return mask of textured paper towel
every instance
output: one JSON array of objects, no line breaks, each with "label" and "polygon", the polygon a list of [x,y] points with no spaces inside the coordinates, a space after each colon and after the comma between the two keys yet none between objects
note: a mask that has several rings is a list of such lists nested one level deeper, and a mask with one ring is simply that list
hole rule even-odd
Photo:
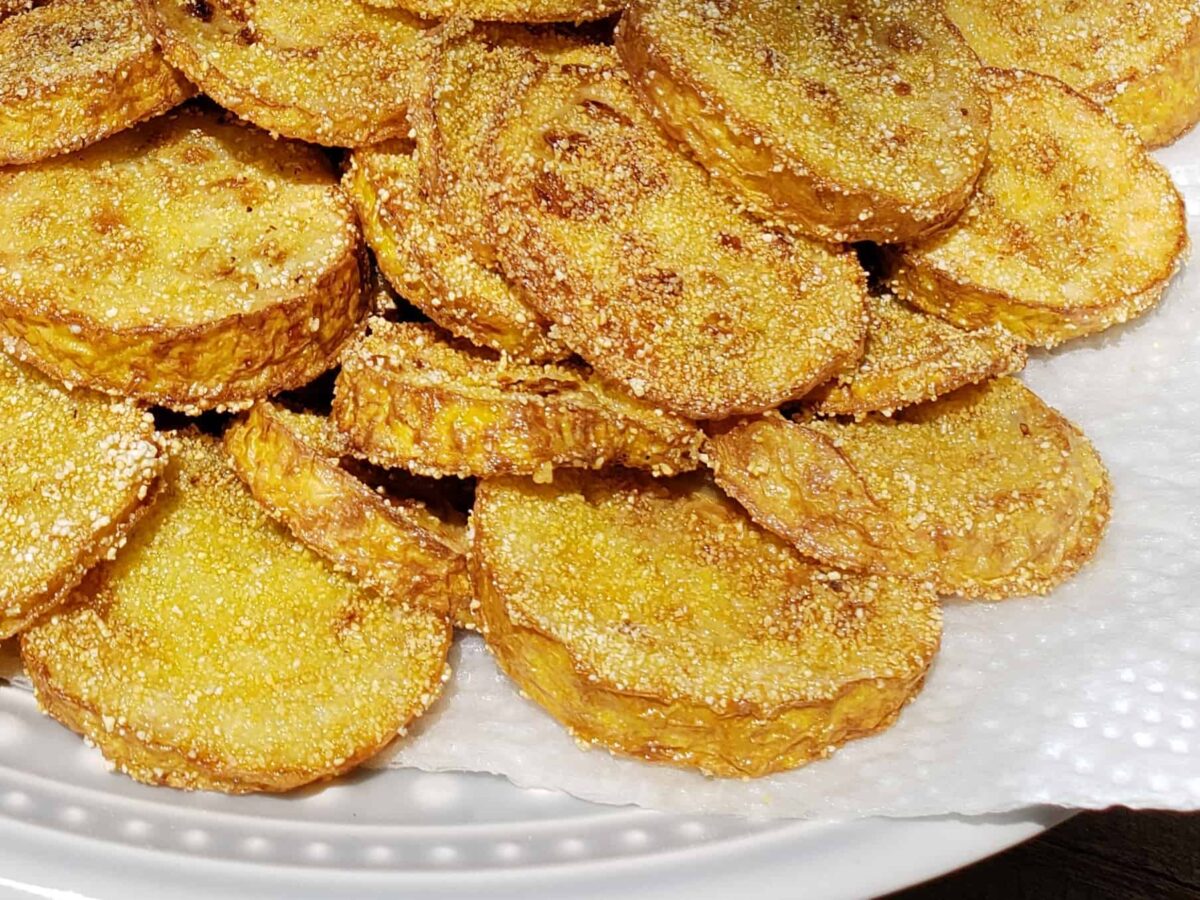
[{"label": "textured paper towel", "polygon": [[[455,654],[456,677],[436,709],[381,764],[495,772],[523,786],[557,788],[594,801],[637,804],[671,811],[820,817],[895,816],[1001,811],[1037,802],[1101,808],[1112,804],[1200,809],[1200,266],[1198,261],[1181,273],[1158,310],[1135,323],[1033,358],[1023,377],[1042,397],[1084,427],[1112,471],[1116,491],[1113,524],[1096,561],[1050,597],[991,604],[949,603],[942,651],[921,694],[889,732],[847,745],[832,758],[796,771],[752,782],[711,780],[694,773],[620,759],[598,750],[582,751],[552,719],[517,693],[498,671],[477,637],[460,641]],[[1161,153],[1188,199],[1192,235],[1200,235],[1200,133]]]},{"label": "textured paper towel", "polygon": [[[949,603],[942,649],[922,693],[885,734],[850,743],[829,760],[758,781],[716,781],[697,774],[581,750],[559,725],[514,690],[474,635],[460,640],[453,654],[455,677],[433,711],[375,765],[494,772],[524,786],[560,789],[589,800],[683,812],[834,818],[985,813],[1040,803],[1088,807],[1119,805],[1200,809],[1200,261],[1182,272],[1160,308],[1141,321],[1033,358],[1023,378],[1042,396],[1084,427],[1111,468],[1116,490],[1113,524],[1096,560],[1053,596],[993,604]],[[1188,198],[1192,235],[1200,235],[1200,132],[1161,154]],[[0,678],[13,676],[13,663],[0,645]]]}]

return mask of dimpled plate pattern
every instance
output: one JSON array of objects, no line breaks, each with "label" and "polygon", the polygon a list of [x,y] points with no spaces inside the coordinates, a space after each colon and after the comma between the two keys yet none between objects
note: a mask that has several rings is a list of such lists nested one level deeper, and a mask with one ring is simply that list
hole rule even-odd
[{"label": "dimpled plate pattern", "polygon": [[[483,883],[492,897],[548,895],[639,897],[645,889],[657,897],[697,896],[697,882],[706,882],[718,897],[732,858],[762,874],[780,865],[780,892],[803,870],[818,882],[811,896],[836,897],[883,891],[937,874],[1026,838],[1063,817],[1048,809],[967,822],[953,818],[899,822],[878,820],[837,824],[673,815],[635,808],[593,805],[557,791],[518,788],[495,775],[398,770],[363,772],[327,787],[284,796],[233,797],[146,787],[109,772],[97,752],[41,716],[25,686],[0,689],[0,897],[49,896],[59,900],[120,896],[125,900],[152,897],[167,878],[176,897],[317,897],[351,887],[357,897],[388,896],[401,887],[432,893],[476,890]],[[907,847],[894,868],[855,872],[856,855],[864,846]],[[20,677],[10,647],[0,647],[0,677]],[[70,866],[60,865],[62,851],[70,854]]]}]

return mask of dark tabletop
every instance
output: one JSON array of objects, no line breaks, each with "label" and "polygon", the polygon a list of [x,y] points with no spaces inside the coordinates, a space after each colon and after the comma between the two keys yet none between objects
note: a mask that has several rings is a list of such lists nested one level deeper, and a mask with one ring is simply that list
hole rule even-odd
[{"label": "dark tabletop", "polygon": [[1142,900],[1146,898],[1200,898],[1200,813],[1187,814],[1114,810],[1080,814],[1030,842],[938,880],[890,896],[889,900],[1056,900]]}]

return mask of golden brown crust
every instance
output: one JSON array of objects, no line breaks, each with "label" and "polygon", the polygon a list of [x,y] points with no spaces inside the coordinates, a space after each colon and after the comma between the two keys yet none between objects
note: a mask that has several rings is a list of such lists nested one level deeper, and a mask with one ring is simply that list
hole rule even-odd
[{"label": "golden brown crust", "polygon": [[0,640],[17,633],[63,602],[92,566],[115,553],[149,504],[163,461],[149,416],[127,404],[120,404],[86,391],[67,392],[39,374],[0,355]]},{"label": "golden brown crust", "polygon": [[300,541],[359,582],[396,601],[414,603],[446,617],[452,609],[469,608],[472,594],[467,571],[465,526],[443,521],[416,501],[395,502],[375,492],[338,464],[346,448],[326,418],[298,413],[262,401],[225,431],[224,441],[235,471],[271,516],[285,525]]},{"label": "golden brown crust", "polygon": [[1038,0],[948,0],[945,10],[983,60],[992,66],[1033,71],[1055,76],[1109,109],[1119,120],[1134,127],[1147,146],[1158,147],[1175,140],[1200,120],[1200,4],[1195,0],[1160,0],[1154,3],[1131,3],[1120,0],[1097,0],[1068,4]]},{"label": "golden brown crust", "polygon": [[370,299],[362,288],[364,259],[354,213],[320,151],[291,142],[274,142],[263,133],[194,108],[159,118],[73,155],[21,169],[0,170],[0,192],[7,214],[0,224],[0,328],[6,349],[63,381],[188,411],[238,404],[306,383],[331,366],[366,312]]},{"label": "golden brown crust", "polygon": [[191,84],[165,62],[138,14],[135,0],[111,0],[99,4],[86,0],[59,0],[3,22],[0,34],[0,165],[25,164],[75,150],[175,107],[195,92]]},{"label": "golden brown crust", "polygon": [[389,8],[403,8],[416,15],[436,19],[449,19],[458,17],[485,22],[539,23],[570,22],[578,23],[604,18],[621,10],[625,0],[368,0],[374,5]]},{"label": "golden brown crust", "polygon": [[1138,138],[1114,124],[1102,109],[1055,79],[1030,73],[987,70],[995,105],[990,161],[965,213],[956,223],[935,236],[893,252],[892,288],[903,298],[964,328],[977,328],[997,322],[1028,343],[1048,346],[1095,332],[1137,316],[1154,305],[1183,260],[1188,242],[1185,210],[1181,196],[1164,169],[1149,156]]},{"label": "golden brown crust", "polygon": [[697,768],[718,776],[757,777],[823,757],[844,741],[886,728],[919,687],[940,640],[940,614],[933,593],[909,584],[822,571],[761,529],[701,477],[656,481],[631,473],[604,475],[570,471],[546,487],[515,479],[482,482],[476,498],[472,562],[488,646],[520,687],[582,739],[637,758]]},{"label": "golden brown crust", "polygon": [[281,791],[342,773],[384,746],[438,695],[451,633],[444,619],[425,610],[393,604],[354,586],[271,522],[235,478],[217,442],[194,435],[175,441],[161,496],[115,561],[90,574],[68,608],[23,633],[21,654],[43,710],[92,740],[124,773],[147,783],[239,793],[258,790]]},{"label": "golden brown crust", "polygon": [[490,137],[491,123],[548,63],[588,65],[611,61],[607,48],[596,48],[572,34],[564,34],[555,29],[478,23],[451,19],[430,34],[430,46],[418,62],[414,76],[415,92],[410,114],[424,191],[439,208],[444,224],[484,267],[499,271],[487,213],[495,188],[482,156]]},{"label": "golden brown crust", "polygon": [[738,412],[763,410],[803,395],[860,354],[866,279],[852,254],[768,228],[737,209],[696,165],[680,155],[639,106],[625,77],[615,68],[560,67],[542,75],[506,110],[488,146],[491,177],[502,188],[491,213],[502,266],[534,307],[556,324],[555,333],[606,377],[625,385],[633,394],[692,418],[719,418]]},{"label": "golden brown crust", "polygon": [[1024,368],[1027,356],[1025,345],[998,325],[968,332],[912,308],[888,294],[869,297],[867,337],[862,359],[804,398],[806,403],[818,414],[861,416],[872,411],[888,413],[916,403],[932,400],[965,385],[1012,373]]},{"label": "golden brown crust", "polygon": [[220,105],[274,133],[331,146],[358,146],[404,135],[408,129],[406,112],[411,93],[410,68],[420,49],[426,25],[403,11],[380,8],[357,0],[307,0],[302,4],[281,0],[138,0],[144,17],[169,62],[180,69]]},{"label": "golden brown crust", "polygon": [[570,352],[549,334],[549,323],[531,308],[499,274],[480,265],[470,251],[442,221],[435,201],[421,187],[417,164],[409,147],[397,141],[354,151],[343,184],[357,211],[365,236],[384,275],[405,298],[440,325],[456,335],[524,361],[539,362],[565,358]]},{"label": "golden brown crust", "polygon": [[799,3],[765,3],[760,0],[724,0],[719,5],[695,0],[632,2],[617,29],[617,46],[639,92],[660,123],[695,154],[698,160],[753,206],[823,240],[896,242],[931,233],[950,221],[967,201],[987,156],[989,105],[975,56],[952,23],[922,0],[805,0]]},{"label": "golden brown crust", "polygon": [[556,467],[598,467],[611,463],[671,474],[695,468],[701,435],[693,423],[619,393],[581,366],[565,364],[526,365],[498,359],[465,343],[449,341],[431,326],[413,323],[395,324],[376,319],[371,321],[371,333],[345,353],[335,392],[332,418],[354,448],[374,463],[432,476],[483,477],[524,473],[548,480]]},{"label": "golden brown crust", "polygon": [[30,10],[35,6],[34,0],[0,0],[0,21],[10,16]]},{"label": "golden brown crust", "polygon": [[816,419],[801,423],[770,416],[744,421],[712,435],[704,451],[719,484],[748,510],[756,522],[791,541],[804,554],[830,565],[930,581],[940,592],[995,599],[1034,593],[1043,595],[1075,573],[1095,553],[1109,518],[1111,485],[1103,464],[1083,433],[1014,379],[1000,378],[985,384],[966,387],[937,401],[905,409],[891,418],[873,415],[855,423]]}]

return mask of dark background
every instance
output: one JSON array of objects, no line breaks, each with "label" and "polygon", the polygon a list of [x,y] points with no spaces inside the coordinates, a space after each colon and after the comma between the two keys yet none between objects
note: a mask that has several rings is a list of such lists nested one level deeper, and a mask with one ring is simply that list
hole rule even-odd
[{"label": "dark background", "polygon": [[1200,898],[1200,813],[1133,812],[1122,808],[1105,811],[1082,813],[1029,842],[933,882],[891,895],[889,900],[1073,900],[1142,900],[1146,898]]}]

